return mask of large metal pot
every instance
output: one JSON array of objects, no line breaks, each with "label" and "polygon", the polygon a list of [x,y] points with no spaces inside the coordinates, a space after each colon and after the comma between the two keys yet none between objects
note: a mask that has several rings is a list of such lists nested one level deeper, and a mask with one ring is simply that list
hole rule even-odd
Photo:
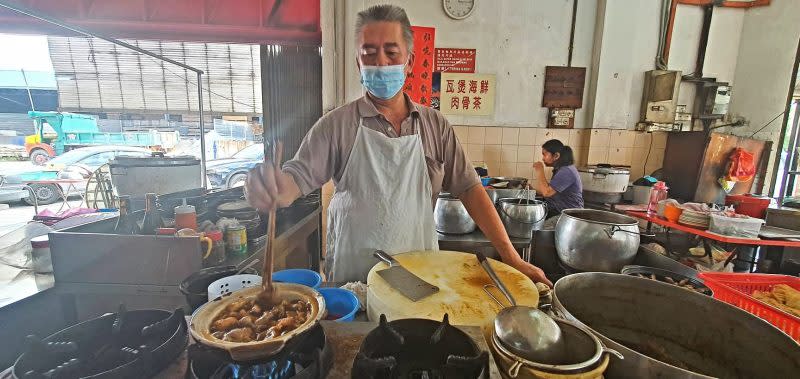
[{"label": "large metal pot", "polygon": [[202,180],[200,170],[200,160],[190,157],[131,157],[119,156],[109,162],[112,183],[118,195],[143,196],[147,193],[155,193],[160,195],[195,189],[202,187]]},{"label": "large metal pot", "polygon": [[761,319],[735,307],[703,295],[664,283],[620,274],[600,273],[580,273],[567,276],[556,282],[553,293],[554,310],[562,316],[586,326],[599,335],[604,344],[624,355],[624,361],[613,358],[606,376],[625,378],[707,378],[711,376],[727,378],[795,378],[800,370],[800,347],[791,338]]},{"label": "large metal pot", "polygon": [[497,207],[502,221],[509,236],[520,238],[531,238],[533,231],[541,230],[547,215],[547,206],[543,201],[519,198],[503,198],[498,201]]},{"label": "large metal pot", "polygon": [[568,209],[563,211],[556,225],[555,233],[555,243],[558,256],[561,262],[570,268],[579,271],[597,271],[618,273],[622,267],[631,263],[636,255],[640,240],[638,222],[634,218],[610,212],[587,209]]},{"label": "large metal pot", "polygon": [[598,165],[578,168],[583,190],[585,191],[601,193],[617,193],[621,194],[625,192],[629,184],[630,170],[623,167],[613,167],[609,165],[602,165]]},{"label": "large metal pot", "polygon": [[436,230],[441,233],[446,234],[466,234],[471,233],[477,228],[476,224],[467,211],[460,199],[450,197],[448,194],[440,194],[437,200],[434,212]]}]

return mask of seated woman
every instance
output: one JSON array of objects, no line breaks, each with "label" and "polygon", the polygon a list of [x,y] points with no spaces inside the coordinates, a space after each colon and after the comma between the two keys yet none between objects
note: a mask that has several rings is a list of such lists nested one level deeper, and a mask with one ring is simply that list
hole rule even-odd
[{"label": "seated woman", "polygon": [[[583,208],[582,185],[579,174],[574,164],[573,150],[558,140],[554,139],[546,142],[542,145],[542,161],[533,163],[535,178],[532,187],[540,195],[544,197],[548,207],[548,217],[559,215],[564,209],[577,208]],[[552,179],[548,182],[545,176],[544,166],[554,167]]]}]

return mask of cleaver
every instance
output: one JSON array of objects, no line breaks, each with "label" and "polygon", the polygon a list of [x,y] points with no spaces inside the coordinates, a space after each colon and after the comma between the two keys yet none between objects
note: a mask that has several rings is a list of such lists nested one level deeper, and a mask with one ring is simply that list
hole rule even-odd
[{"label": "cleaver", "polygon": [[400,263],[387,253],[381,250],[376,250],[373,255],[377,258],[387,263],[391,267],[377,272],[388,284],[406,297],[415,302],[433,294],[439,291],[439,288],[423,280],[410,272],[399,264]]}]

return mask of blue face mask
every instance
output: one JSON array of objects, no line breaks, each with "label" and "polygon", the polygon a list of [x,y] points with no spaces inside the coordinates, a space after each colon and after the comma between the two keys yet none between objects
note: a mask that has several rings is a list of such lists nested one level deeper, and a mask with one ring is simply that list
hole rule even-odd
[{"label": "blue face mask", "polygon": [[405,81],[405,64],[400,65],[380,66],[361,66],[361,82],[372,95],[384,100],[394,97],[402,88]]}]

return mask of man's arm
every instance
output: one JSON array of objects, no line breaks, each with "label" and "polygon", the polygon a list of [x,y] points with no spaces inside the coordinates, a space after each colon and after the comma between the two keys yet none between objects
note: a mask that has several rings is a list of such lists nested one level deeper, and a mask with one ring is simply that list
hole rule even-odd
[{"label": "man's arm", "polygon": [[245,189],[245,197],[251,205],[260,211],[266,211],[275,207],[285,207],[291,204],[298,198],[319,188],[331,178],[335,169],[337,148],[333,142],[331,125],[324,116],[312,128],[304,138],[294,158],[284,164],[281,170],[275,170],[271,162],[261,163],[249,171]]},{"label": "man's arm", "polygon": [[493,205],[484,188],[479,185],[475,185],[460,195],[459,197],[470,215],[499,253],[503,262],[515,268],[536,282],[543,282],[552,288],[552,283],[546,278],[543,271],[539,268],[523,260],[519,255],[510,240],[496,210]]}]

